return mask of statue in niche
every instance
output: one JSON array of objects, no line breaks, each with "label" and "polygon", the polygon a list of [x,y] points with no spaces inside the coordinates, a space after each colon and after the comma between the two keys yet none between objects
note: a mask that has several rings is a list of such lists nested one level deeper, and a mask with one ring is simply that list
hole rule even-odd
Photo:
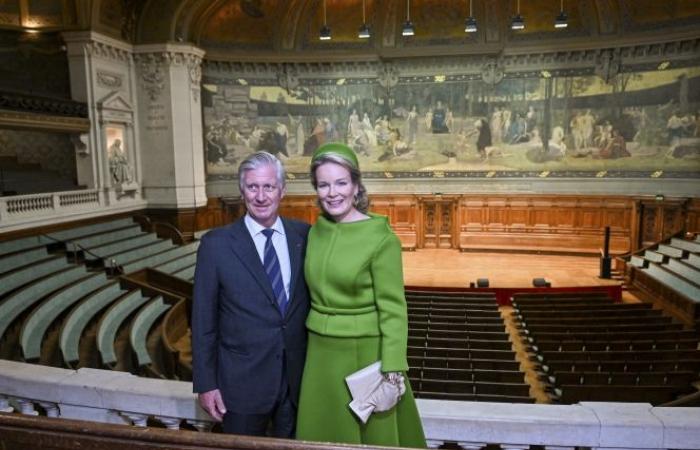
[{"label": "statue in niche", "polygon": [[108,149],[109,161],[109,167],[113,182],[117,185],[128,185],[133,183],[133,171],[129,163],[126,153],[121,145],[122,143],[121,139],[116,138]]}]

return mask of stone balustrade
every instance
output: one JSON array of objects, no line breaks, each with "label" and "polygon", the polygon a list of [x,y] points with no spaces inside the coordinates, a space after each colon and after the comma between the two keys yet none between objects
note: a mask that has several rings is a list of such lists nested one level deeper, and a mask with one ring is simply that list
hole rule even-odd
[{"label": "stone balustrade", "polygon": [[[656,407],[643,403],[601,403],[585,402],[575,405],[518,404],[446,401],[418,399],[418,406],[430,447],[437,447],[445,442],[455,442],[465,449],[478,449],[488,444],[499,444],[506,450],[524,449],[536,444],[551,449],[572,449],[577,446],[601,449],[700,449],[700,408]],[[95,369],[71,370],[0,360],[0,411],[18,411],[23,414],[36,415],[38,407],[50,416],[93,421],[144,426],[150,418],[175,431],[185,422],[202,432],[211,429],[212,419],[199,407],[190,382],[141,378],[128,373]]]},{"label": "stone balustrade", "polygon": [[122,198],[116,201],[110,197],[109,192],[101,191],[96,189],[0,197],[0,232],[11,231],[31,226],[37,226],[85,218],[94,217],[97,210],[104,215],[145,208],[146,202],[138,198]]}]

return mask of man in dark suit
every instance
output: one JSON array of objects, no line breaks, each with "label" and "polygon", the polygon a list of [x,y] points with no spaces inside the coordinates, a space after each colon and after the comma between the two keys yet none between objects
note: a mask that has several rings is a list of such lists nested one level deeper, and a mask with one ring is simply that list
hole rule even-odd
[{"label": "man in dark suit", "polygon": [[301,222],[280,218],[278,212],[280,202],[286,192],[284,167],[277,158],[267,152],[257,152],[245,159],[239,167],[239,184],[248,214],[230,225],[210,231],[204,236],[199,248],[195,276],[192,321],[193,387],[203,408],[215,419],[223,422],[224,432],[263,436],[268,428],[275,437],[293,438],[298,397],[306,350],[305,320],[309,309],[308,289],[303,274],[304,256],[309,225]]}]

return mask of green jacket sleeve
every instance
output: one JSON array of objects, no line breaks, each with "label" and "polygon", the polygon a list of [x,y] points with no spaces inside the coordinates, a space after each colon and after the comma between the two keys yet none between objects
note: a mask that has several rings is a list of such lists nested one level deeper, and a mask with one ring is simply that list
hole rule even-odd
[{"label": "green jacket sleeve", "polygon": [[379,317],[379,326],[381,334],[381,359],[383,372],[407,371],[408,367],[406,355],[407,349],[408,322],[403,280],[401,250],[400,240],[390,231],[384,240],[379,244],[372,258],[371,267],[374,295]]}]

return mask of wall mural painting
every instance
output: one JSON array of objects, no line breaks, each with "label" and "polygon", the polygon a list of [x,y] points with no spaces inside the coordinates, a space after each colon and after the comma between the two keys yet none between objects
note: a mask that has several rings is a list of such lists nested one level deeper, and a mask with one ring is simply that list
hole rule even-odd
[{"label": "wall mural painting", "polygon": [[383,78],[361,79],[305,80],[286,90],[273,81],[205,79],[203,93],[207,168],[210,178],[234,176],[240,160],[254,150],[265,149],[282,157],[290,173],[306,174],[311,153],[325,141],[345,141],[357,151],[364,171],[382,177],[458,172],[458,176],[530,176],[534,173],[568,176],[630,176],[668,174],[696,177],[700,172],[700,67],[620,73],[607,81],[594,73],[572,76],[544,72],[492,77],[481,75],[401,77],[391,83],[382,83]]}]

